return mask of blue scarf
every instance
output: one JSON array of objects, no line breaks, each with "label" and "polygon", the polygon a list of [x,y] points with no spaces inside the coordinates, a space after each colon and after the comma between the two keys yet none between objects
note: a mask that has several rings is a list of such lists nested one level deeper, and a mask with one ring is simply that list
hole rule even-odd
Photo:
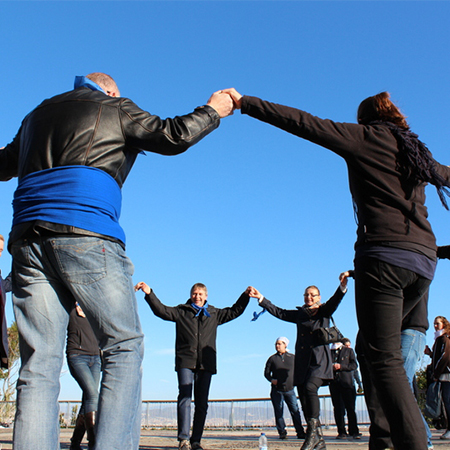
[{"label": "blue scarf", "polygon": [[205,302],[204,306],[201,307],[197,305],[192,302],[191,305],[197,312],[195,316],[196,317],[197,317],[201,314],[202,310],[203,312],[206,317],[210,317],[210,315],[208,311],[207,310],[208,306],[208,302]]},{"label": "blue scarf", "polygon": [[74,89],[76,89],[80,87],[86,87],[92,90],[97,90],[102,92],[106,94],[106,93],[99,85],[92,81],[88,78],[84,76],[76,76],[75,78],[74,85]]},{"label": "blue scarf", "polygon": [[102,170],[86,166],[63,166],[44,170],[32,173],[21,179],[14,194],[13,207],[14,212],[13,221],[13,226],[21,223],[39,220],[71,226],[79,228],[115,238],[125,243],[125,234],[119,223],[121,209],[122,195],[120,187],[111,176]]}]

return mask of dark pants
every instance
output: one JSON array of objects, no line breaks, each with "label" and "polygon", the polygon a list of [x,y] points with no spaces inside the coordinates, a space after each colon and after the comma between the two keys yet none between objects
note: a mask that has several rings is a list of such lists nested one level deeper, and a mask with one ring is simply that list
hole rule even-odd
[{"label": "dark pants", "polygon": [[320,403],[318,393],[319,388],[326,382],[322,378],[310,377],[304,384],[297,386],[302,407],[305,418],[307,421],[312,418],[319,419],[320,411]]},{"label": "dark pants", "polygon": [[[355,260],[355,279],[356,305],[359,327],[359,335],[358,350],[363,358],[363,363],[359,355],[366,399],[371,392],[380,393],[377,397],[389,425],[392,442],[397,450],[423,450],[427,448],[427,438],[420,411],[409,384],[403,364],[401,349],[401,327],[403,318],[411,311],[428,291],[431,281],[426,279],[411,271],[368,257],[362,257]],[[368,403],[369,414],[376,414],[376,409],[371,409]]]},{"label": "dark pants", "polygon": [[189,435],[191,420],[191,406],[192,392],[194,388],[194,400],[195,408],[192,433],[191,442],[200,442],[202,437],[208,406],[208,399],[212,373],[204,370],[195,371],[186,368],[177,370],[179,393],[177,401],[178,435],[179,440],[189,439]]},{"label": "dark pants", "polygon": [[345,413],[347,413],[348,425],[348,433],[353,436],[359,433],[355,408],[356,402],[356,392],[354,386],[352,387],[342,386],[338,381],[334,381],[330,384],[329,388],[334,410],[334,415],[337,428],[339,434],[346,434],[345,423]]},{"label": "dark pants", "polygon": [[301,436],[304,432],[297,400],[294,389],[285,392],[276,390],[273,386],[270,395],[274,410],[277,430],[280,436],[286,435],[286,425],[283,416],[283,400],[286,404],[290,412],[297,435],[297,436]]}]

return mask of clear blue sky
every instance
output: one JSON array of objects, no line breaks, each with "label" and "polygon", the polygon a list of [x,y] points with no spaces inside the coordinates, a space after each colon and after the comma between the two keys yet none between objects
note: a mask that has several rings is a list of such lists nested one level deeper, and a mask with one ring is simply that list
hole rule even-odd
[{"label": "clear blue sky", "polygon": [[[189,112],[206,101],[213,91],[233,86],[243,93],[300,108],[319,116],[354,123],[357,105],[366,97],[387,89],[408,117],[411,125],[441,163],[450,164],[449,143],[450,3],[426,1],[372,2],[222,1],[10,2],[0,1],[2,44],[0,48],[1,71],[0,146],[12,141],[23,117],[45,98],[72,89],[74,76],[96,71],[110,73],[116,80],[123,96],[130,97],[142,108],[164,118]],[[140,156],[124,187],[121,223],[127,234],[127,251],[135,265],[135,281],[146,281],[166,305],[175,305],[187,301],[191,285],[201,281],[209,287],[209,302],[218,308],[231,305],[248,285],[253,285],[276,304],[289,309],[301,304],[304,287],[316,283],[327,300],[338,286],[338,273],[352,267],[356,229],[344,161],[328,151],[239,113],[221,122],[220,128],[181,156],[167,157],[151,154]],[[218,374],[212,379],[211,398],[268,397],[269,385],[263,377],[264,362],[273,353],[276,336],[285,335],[295,344],[295,327],[264,314],[257,322],[249,322],[257,306],[254,300],[240,318],[218,329]],[[176,399],[177,387],[174,365],[174,324],[155,318],[139,292],[138,301],[146,342],[143,385],[143,399]],[[450,316],[448,304],[450,261],[440,261],[430,295],[430,320],[439,314]],[[439,244],[450,244],[450,214],[441,207],[433,187],[427,190],[430,217]],[[356,331],[353,282],[334,318],[338,326],[354,342]],[[11,225],[11,201],[17,180],[0,184],[0,233],[7,235]],[[65,367],[60,399],[78,399],[81,393]],[[4,276],[12,261],[6,252],[0,261]],[[13,321],[12,307],[8,306],[8,323]],[[427,342],[432,345],[432,331]]]}]

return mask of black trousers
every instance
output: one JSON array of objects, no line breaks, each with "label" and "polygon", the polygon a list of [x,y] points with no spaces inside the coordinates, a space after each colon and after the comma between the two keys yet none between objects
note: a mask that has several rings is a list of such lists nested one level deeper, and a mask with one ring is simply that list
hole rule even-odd
[{"label": "black trousers", "polygon": [[336,380],[331,382],[329,386],[330,393],[333,405],[335,421],[338,430],[338,434],[346,434],[345,421],[345,413],[347,413],[348,425],[348,434],[355,435],[359,433],[359,429],[357,423],[357,419],[355,407],[356,403],[356,391],[354,387],[343,386]]},{"label": "black trousers", "polygon": [[[366,399],[371,416],[372,425],[377,422],[377,408],[381,408],[389,425],[392,442],[397,450],[427,450],[427,438],[420,411],[409,385],[403,365],[401,349],[401,326],[403,318],[411,311],[428,291],[431,281],[409,270],[392,265],[370,257],[362,257],[355,260],[355,275],[356,307],[359,326],[359,336],[357,352],[363,378]],[[371,440],[376,427],[371,426]],[[379,450],[372,444],[369,448]],[[368,398],[372,392],[377,395]],[[364,358],[362,363],[360,355]]]},{"label": "black trousers", "polygon": [[303,412],[306,420],[313,418],[319,419],[320,411],[320,402],[318,394],[318,391],[321,386],[325,384],[326,381],[320,378],[314,377],[310,377],[304,384],[297,386],[299,397],[302,407]]}]

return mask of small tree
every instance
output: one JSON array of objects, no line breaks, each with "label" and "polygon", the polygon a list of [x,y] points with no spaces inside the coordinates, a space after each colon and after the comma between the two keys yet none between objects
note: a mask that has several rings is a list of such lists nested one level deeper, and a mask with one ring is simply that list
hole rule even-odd
[{"label": "small tree", "polygon": [[0,369],[0,377],[3,381],[2,392],[2,396],[0,406],[0,421],[8,423],[12,421],[14,413],[15,406],[9,402],[13,401],[15,397],[15,387],[18,377],[20,357],[19,344],[19,335],[16,322],[13,322],[11,326],[8,329],[8,340],[9,348],[8,363],[9,369]]}]

